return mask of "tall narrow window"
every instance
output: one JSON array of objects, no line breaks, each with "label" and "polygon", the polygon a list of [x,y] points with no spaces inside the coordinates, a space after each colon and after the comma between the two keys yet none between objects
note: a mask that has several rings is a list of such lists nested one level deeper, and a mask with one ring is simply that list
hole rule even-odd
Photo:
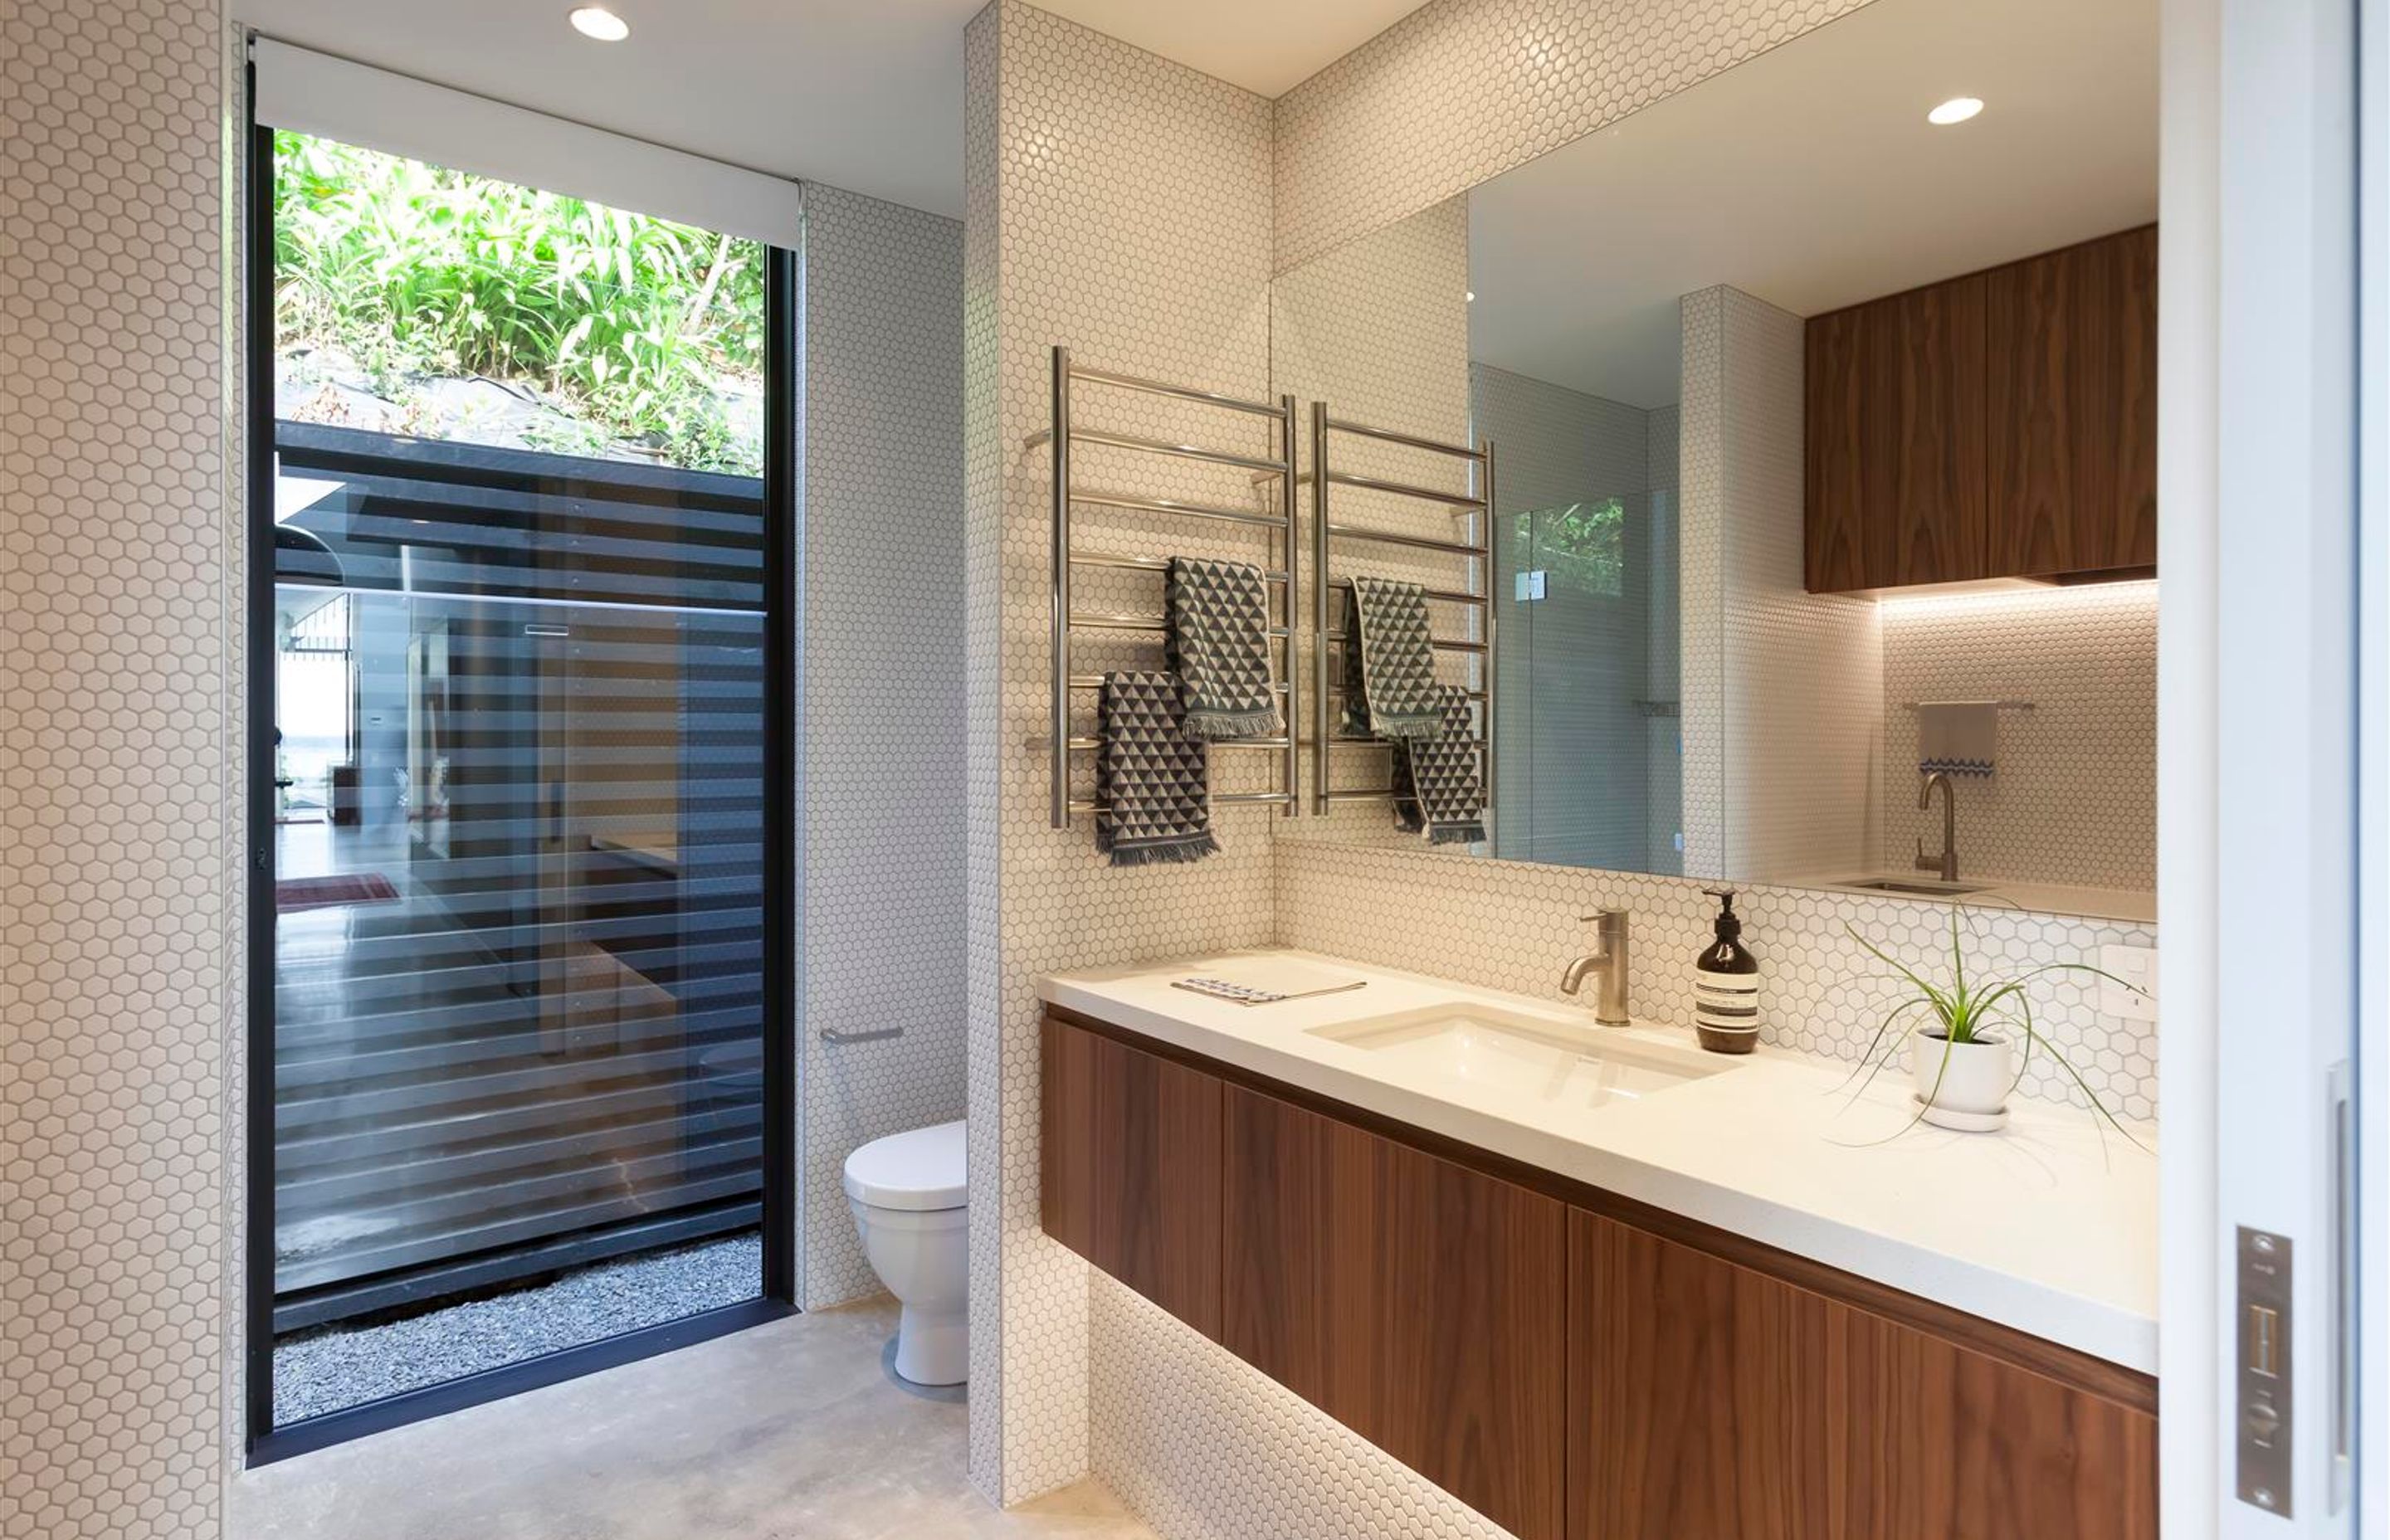
[{"label": "tall narrow window", "polygon": [[257,527],[270,530],[270,624],[252,639],[274,743],[258,774],[270,821],[270,882],[251,912],[271,935],[252,1073],[271,1076],[270,1110],[251,1146],[270,1168],[270,1213],[251,1216],[270,1246],[270,1358],[253,1343],[257,1434],[350,1413],[478,1397],[571,1371],[572,1354],[694,1322],[728,1321],[786,1282],[765,1261],[766,1205],[781,1202],[771,1100],[785,1031],[765,966],[790,967],[767,928],[788,788],[769,747],[790,707],[767,688],[784,565],[765,470],[789,415],[778,255],[757,242],[287,131],[271,136],[271,263],[256,320],[271,326],[271,452]]}]

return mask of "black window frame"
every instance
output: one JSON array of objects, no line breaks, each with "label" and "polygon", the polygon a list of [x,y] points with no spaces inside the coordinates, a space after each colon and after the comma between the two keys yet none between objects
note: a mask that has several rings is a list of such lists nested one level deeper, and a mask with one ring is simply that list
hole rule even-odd
[{"label": "black window frame", "polygon": [[254,65],[247,72],[243,174],[246,410],[246,584],[248,832],[243,1429],[249,1468],[678,1349],[796,1313],[797,1140],[796,969],[785,960],[797,956],[796,751],[801,380],[800,254],[776,244],[765,247],[765,564],[764,924],[766,940],[763,991],[762,1283],[760,1297],[281,1426],[274,1426],[276,888],[275,701],[275,533],[274,129],[256,121]]}]

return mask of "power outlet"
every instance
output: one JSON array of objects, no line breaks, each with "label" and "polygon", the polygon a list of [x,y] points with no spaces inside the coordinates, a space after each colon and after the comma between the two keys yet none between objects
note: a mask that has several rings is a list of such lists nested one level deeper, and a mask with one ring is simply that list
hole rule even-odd
[{"label": "power outlet", "polygon": [[2154,1021],[2157,1016],[2157,950],[2152,948],[2111,944],[2100,948],[2099,967],[2125,983],[2107,979],[2101,980],[2099,1007],[2101,1014],[2127,1020]]}]

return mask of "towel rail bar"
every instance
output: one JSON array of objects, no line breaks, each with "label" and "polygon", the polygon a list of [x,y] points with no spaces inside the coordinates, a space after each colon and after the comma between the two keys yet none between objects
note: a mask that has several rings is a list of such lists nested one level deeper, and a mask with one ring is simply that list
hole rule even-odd
[{"label": "towel rail bar", "polygon": [[1130,510],[1183,516],[1278,530],[1286,522],[1281,515],[1222,507],[1163,497],[1151,497],[1075,488],[1071,493],[1072,502]]},{"label": "towel rail bar", "polygon": [[[1481,688],[1463,691],[1463,698],[1473,702],[1482,702],[1487,699],[1486,692]],[[1328,688],[1328,693],[1330,698],[1341,698],[1347,693],[1342,685],[1330,685]],[[1353,740],[1359,741],[1381,742],[1386,740],[1372,738]]]},{"label": "towel rail bar", "polygon": [[[1424,596],[1428,600],[1482,607],[1491,602],[1485,597],[1473,593],[1451,590],[1428,589]],[[1351,577],[1330,579],[1328,585],[1338,592],[1349,594],[1352,588]]]},{"label": "towel rail bar", "polygon": [[[1214,805],[1286,805],[1298,799],[1291,794],[1284,792],[1214,793],[1210,800]],[[1069,805],[1072,812],[1102,812],[1108,804],[1099,799],[1074,799],[1070,800]]]},{"label": "towel rail bar", "polygon": [[[1315,748],[1311,811],[1324,816],[1336,802],[1394,800],[1393,790],[1331,788],[1331,751],[1369,746],[1380,740],[1340,736],[1331,729],[1331,701],[1348,693],[1330,681],[1330,654],[1344,650],[1344,633],[1333,624],[1330,593],[1353,590],[1353,578],[1331,571],[1331,542],[1340,538],[1422,550],[1466,558],[1470,578],[1467,589],[1425,589],[1429,600],[1467,607],[1472,620],[1464,637],[1430,637],[1433,649],[1467,656],[1470,677],[1465,698],[1478,706],[1476,752],[1482,767],[1481,809],[1490,832],[1495,813],[1496,751],[1495,609],[1492,600],[1496,456],[1493,443],[1456,444],[1334,417],[1325,403],[1315,403],[1309,426],[1311,470],[1298,478],[1308,490],[1311,514],[1313,711],[1307,742]],[[1471,490],[1457,493],[1336,468],[1333,437],[1341,432],[1449,456],[1470,463]],[[1449,505],[1455,516],[1471,519],[1473,539],[1435,538],[1338,522],[1330,514],[1330,486],[1420,498]]]},{"label": "towel rail bar", "polygon": [[[1071,616],[1071,625],[1075,629],[1119,631],[1165,635],[1170,629],[1167,617],[1137,614],[1075,612]],[[1290,634],[1290,629],[1282,624],[1266,627],[1266,635],[1274,639],[1285,639]]]},{"label": "towel rail bar", "polygon": [[1484,497],[1472,493],[1457,493],[1351,472],[1331,469],[1326,478],[1331,483],[1387,494],[1444,503],[1459,508],[1474,510],[1484,506]]},{"label": "towel rail bar", "polygon": [[[1224,751],[1283,750],[1289,744],[1285,737],[1274,737],[1218,741],[1208,744],[1209,749]],[[1104,741],[1099,738],[1091,736],[1073,736],[1067,740],[1069,748],[1075,751],[1099,750]],[[1049,739],[1045,735],[1035,735],[1026,740],[1026,746],[1034,751],[1044,751],[1050,747]]]},{"label": "towel rail bar", "polygon": [[1481,556],[1481,548],[1477,545],[1378,530],[1341,523],[1331,523],[1327,530],[1331,537],[1366,540],[1471,558]]},{"label": "towel rail bar", "polygon": [[[1075,564],[1122,570],[1167,573],[1172,558],[1073,551],[1070,559]],[[1262,573],[1265,582],[1283,586],[1291,581],[1291,574],[1280,571],[1272,571]]]},{"label": "towel rail bar", "polygon": [[[1435,650],[1477,654],[1485,653],[1488,645],[1481,641],[1447,638],[1432,638],[1429,645]],[[1340,650],[1346,645],[1344,637],[1330,634],[1326,640],[1327,647]]]},{"label": "towel rail bar", "polygon": [[[1072,540],[1074,504],[1231,523],[1266,532],[1275,559],[1263,562],[1265,581],[1283,595],[1282,622],[1267,627],[1268,637],[1286,646],[1287,679],[1272,685],[1272,693],[1283,699],[1290,729],[1282,738],[1232,742],[1222,747],[1273,750],[1280,755],[1281,789],[1276,792],[1220,794],[1216,803],[1277,805],[1287,817],[1301,814],[1299,751],[1291,728],[1301,718],[1300,687],[1294,662],[1294,605],[1301,579],[1296,519],[1296,404],[1290,394],[1271,404],[1194,387],[1074,365],[1066,346],[1051,352],[1050,425],[1026,440],[1051,455],[1049,731],[1033,744],[1048,757],[1050,826],[1067,828],[1074,813],[1099,811],[1102,804],[1070,796],[1071,753],[1094,748],[1097,740],[1069,735],[1073,693],[1100,689],[1103,676],[1071,672],[1073,630],[1164,635],[1165,617],[1080,611],[1072,603],[1074,567],[1167,571],[1167,558],[1078,550]],[[1078,426],[1073,417],[1074,382],[1120,388],[1257,416],[1272,421],[1277,453],[1270,457]],[[1276,482],[1275,510],[1241,509],[1168,497],[1082,488],[1073,483],[1073,446],[1096,445],[1246,468]]]},{"label": "towel rail bar", "polygon": [[1261,473],[1291,475],[1280,463],[1255,456],[1140,436],[1074,428],[1067,434],[1072,443],[1140,451],[1251,469]]},{"label": "towel rail bar", "polygon": [[1350,433],[1481,463],[1486,458],[1485,448],[1456,444],[1418,436],[1404,432],[1331,417],[1328,425],[1331,431]]},{"label": "towel rail bar", "polygon": [[[1097,691],[1104,686],[1104,676],[1100,674],[1073,674],[1068,681],[1068,689],[1074,691]],[[1269,687],[1272,694],[1286,698],[1291,692],[1291,685],[1279,683]]]},{"label": "towel rail bar", "polygon": [[[1073,379],[1181,399],[1270,417],[1283,417],[1287,411],[1283,401],[1276,404],[1250,400],[1233,395],[1073,364],[1069,369]],[[1028,436],[1030,446],[1041,446],[1051,430],[1040,430]]]}]

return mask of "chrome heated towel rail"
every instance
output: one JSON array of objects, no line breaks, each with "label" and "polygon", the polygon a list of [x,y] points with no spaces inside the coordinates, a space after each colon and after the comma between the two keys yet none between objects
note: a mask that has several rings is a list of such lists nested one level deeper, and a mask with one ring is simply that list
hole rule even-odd
[{"label": "chrome heated towel rail", "polygon": [[[1469,588],[1429,588],[1426,596],[1432,602],[1466,607],[1479,617],[1469,636],[1433,638],[1435,650],[1468,655],[1471,677],[1468,698],[1477,706],[1484,814],[1490,832],[1495,807],[1497,683],[1494,663],[1495,622],[1492,549],[1495,501],[1494,444],[1457,444],[1337,418],[1325,403],[1313,403],[1310,424],[1312,472],[1306,479],[1311,494],[1313,738],[1316,744],[1312,812],[1325,815],[1337,802],[1393,802],[1394,787],[1339,789],[1332,788],[1332,752],[1334,749],[1386,745],[1380,739],[1336,737],[1331,701],[1343,692],[1330,681],[1330,654],[1346,644],[1331,622],[1330,593],[1342,589],[1351,603],[1351,576],[1335,576],[1330,557],[1332,539],[1368,542],[1462,558],[1470,565]],[[1460,459],[1470,469],[1471,490],[1455,492],[1335,468],[1332,453],[1336,434],[1349,435]],[[1443,504],[1473,524],[1473,536],[1445,538],[1374,529],[1334,520],[1330,494],[1331,485]]]},{"label": "chrome heated towel rail", "polygon": [[[1097,748],[1098,738],[1069,734],[1073,693],[1099,690],[1102,675],[1072,672],[1072,637],[1077,630],[1150,635],[1157,643],[1167,637],[1167,622],[1163,616],[1079,612],[1073,606],[1073,569],[1086,567],[1167,572],[1167,556],[1131,556],[1080,550],[1073,540],[1073,507],[1086,505],[1253,527],[1265,531],[1272,545],[1265,579],[1279,599],[1279,621],[1269,632],[1285,665],[1275,689],[1284,701],[1284,736],[1214,744],[1214,749],[1274,751],[1280,758],[1280,786],[1275,790],[1214,794],[1214,805],[1266,804],[1291,817],[1300,813],[1297,733],[1302,703],[1293,645],[1300,555],[1296,531],[1295,448],[1297,415],[1292,396],[1267,403],[1074,365],[1065,346],[1051,351],[1051,427],[1031,436],[1029,444],[1047,446],[1051,456],[1051,643],[1048,734],[1038,743],[1049,756],[1049,824],[1063,829],[1076,812],[1100,812],[1101,801],[1071,797],[1071,754]],[[1073,386],[1083,383],[1123,389],[1263,417],[1275,424],[1276,456],[1254,456],[1084,427],[1073,417]],[[1275,511],[1211,505],[1079,485],[1073,478],[1072,448],[1084,443],[1249,469],[1275,488]]]}]

